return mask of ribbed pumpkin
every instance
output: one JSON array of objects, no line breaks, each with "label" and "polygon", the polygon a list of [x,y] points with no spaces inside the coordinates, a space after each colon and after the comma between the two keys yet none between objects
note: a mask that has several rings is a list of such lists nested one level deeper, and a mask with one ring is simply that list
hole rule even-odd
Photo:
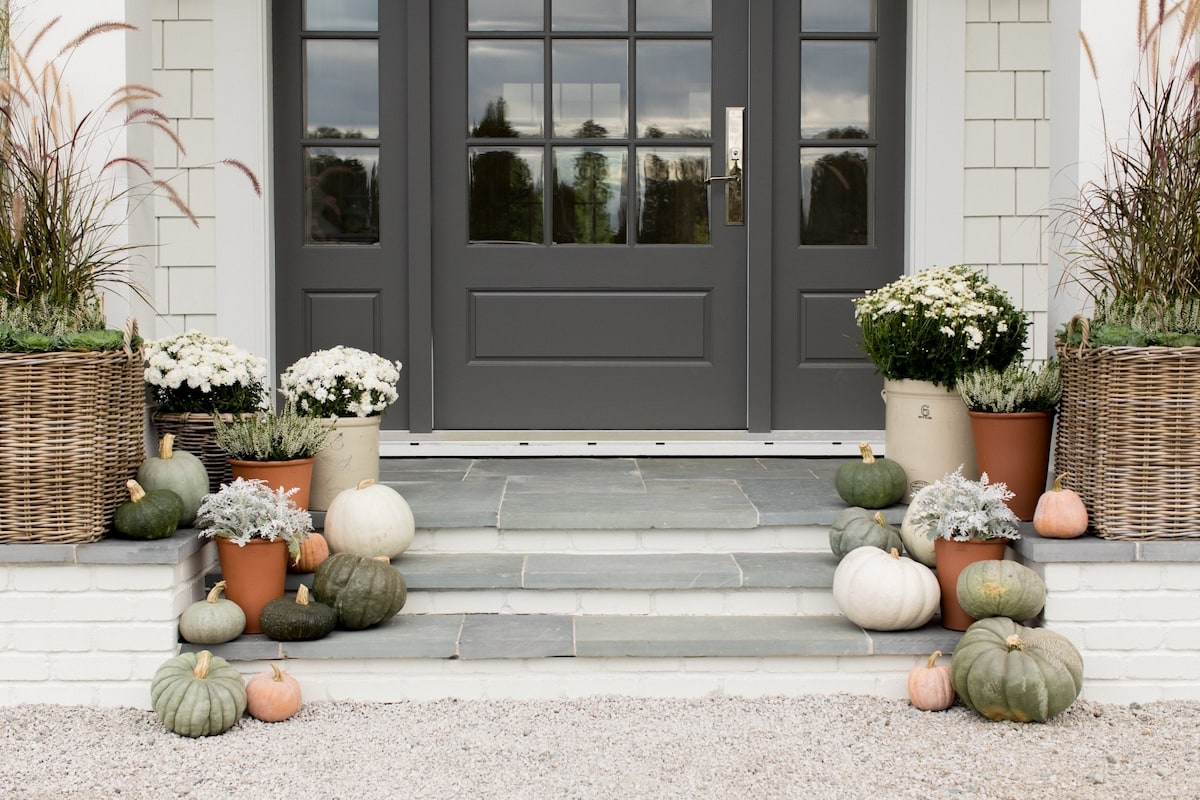
[{"label": "ribbed pumpkin", "polygon": [[349,553],[335,553],[318,568],[314,576],[313,595],[317,601],[332,607],[336,613],[339,627],[350,630],[361,630],[390,619],[403,608],[407,597],[406,584],[400,572],[385,557],[371,558]]},{"label": "ribbed pumpkin", "polygon": [[895,461],[875,458],[869,443],[863,442],[858,446],[862,457],[860,462],[848,462],[840,465],[835,474],[835,488],[841,498],[850,505],[871,509],[883,508],[894,504],[902,498],[907,486],[905,469]]},{"label": "ribbed pumpkin", "polygon": [[829,531],[829,541],[831,550],[839,561],[856,548],[866,546],[875,547],[885,551],[893,549],[902,550],[903,546],[897,531],[887,523],[881,512],[872,512],[859,507],[852,507],[839,513]]},{"label": "ribbed pumpkin", "polygon": [[928,711],[938,711],[947,709],[955,702],[955,696],[949,667],[945,665],[937,665],[937,660],[942,654],[940,650],[932,653],[925,664],[914,667],[909,673],[907,681],[907,688],[910,701],[915,708]]},{"label": "ribbed pumpkin", "polygon": [[302,692],[298,681],[288,673],[281,671],[276,664],[271,664],[271,671],[256,674],[246,683],[247,712],[256,719],[266,722],[276,722],[285,720],[295,715],[302,708]]},{"label": "ribbed pumpkin", "polygon": [[158,456],[147,458],[137,470],[137,480],[147,490],[168,489],[178,495],[183,504],[183,512],[179,521],[180,526],[189,526],[195,521],[199,507],[205,494],[209,492],[209,480],[206,468],[199,458],[186,451],[174,449],[174,434],[166,434],[160,439]]},{"label": "ribbed pumpkin", "polygon": [[151,682],[151,705],[158,717],[168,729],[182,736],[194,738],[222,733],[238,722],[246,708],[245,682],[239,672],[226,661],[207,650],[184,653],[167,660],[157,671]]},{"label": "ribbed pumpkin", "polygon": [[281,597],[268,602],[260,614],[260,625],[264,634],[277,641],[302,641],[319,639],[327,635],[336,627],[337,616],[334,610],[328,605],[310,600],[309,589],[304,585],[300,585],[294,598]]},{"label": "ribbed pumpkin", "polygon": [[888,552],[866,545],[849,552],[835,570],[832,588],[834,599],[847,619],[865,629],[879,631],[906,630],[922,626],[932,618],[940,604],[940,593],[936,578],[926,566],[902,556],[895,547]]},{"label": "ribbed pumpkin", "polygon": [[241,635],[246,625],[246,618],[242,608],[232,601],[220,596],[226,587],[225,581],[219,581],[212,588],[205,599],[194,603],[187,608],[180,617],[179,626],[180,634],[185,641],[200,644],[218,644],[231,641]]},{"label": "ribbed pumpkin", "polygon": [[183,511],[182,501],[174,492],[166,489],[159,489],[148,492],[135,480],[130,479],[126,485],[131,498],[114,509],[113,528],[125,536],[141,540],[155,540],[171,536],[177,528]]},{"label": "ribbed pumpkin", "polygon": [[382,556],[390,559],[405,551],[411,544],[415,535],[415,521],[410,507],[405,499],[393,488],[366,478],[355,487],[343,490],[334,497],[325,514],[324,531],[330,550],[334,553],[351,553],[372,558]]},{"label": "ribbed pumpkin", "polygon": [[296,574],[313,573],[322,562],[329,557],[330,553],[328,542],[322,534],[317,532],[310,532],[300,545],[300,553],[296,560],[288,564],[288,572]]},{"label": "ribbed pumpkin", "polygon": [[905,514],[900,527],[900,536],[907,554],[914,559],[931,568],[936,565],[935,545],[933,540],[928,537],[928,526],[919,526],[915,523],[916,515],[928,500],[930,487],[926,486],[918,491],[914,496]]},{"label": "ribbed pumpkin", "polygon": [[1063,487],[1062,482],[1066,474],[1056,476],[1051,489],[1040,496],[1034,512],[1033,523],[1035,530],[1045,538],[1074,538],[1084,534],[1088,527],[1088,513],[1082,498],[1074,491]]},{"label": "ribbed pumpkin", "polygon": [[973,622],[957,643],[951,662],[951,676],[955,691],[968,707],[993,721],[1044,722],[1068,708],[1079,695],[1083,684],[1083,662],[1078,650],[1063,636],[1047,629],[1024,627],[1005,617],[992,617]]},{"label": "ribbed pumpkin", "polygon": [[960,573],[956,589],[958,602],[966,613],[977,620],[997,616],[1019,621],[1030,620],[1042,611],[1046,596],[1046,583],[1031,569],[1015,561],[1005,560],[985,560],[969,564]]}]

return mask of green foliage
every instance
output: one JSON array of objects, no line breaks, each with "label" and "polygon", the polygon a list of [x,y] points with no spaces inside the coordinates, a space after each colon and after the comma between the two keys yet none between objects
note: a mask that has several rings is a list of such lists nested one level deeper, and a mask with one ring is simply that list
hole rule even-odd
[{"label": "green foliage", "polygon": [[279,414],[262,413],[236,417],[227,423],[214,414],[215,441],[232,459],[256,461],[274,461],[300,459],[312,457],[324,447],[331,430],[318,419],[297,414],[294,406],[289,405]]},{"label": "green foliage", "polygon": [[960,378],[957,387],[960,395],[970,411],[1000,413],[1048,411],[1056,407],[1061,397],[1062,387],[1060,366],[1057,362],[1051,361],[1043,364],[1040,368],[1019,362],[1015,362],[1002,370],[987,368],[968,373]]},{"label": "green foliage", "polygon": [[[125,345],[125,332],[118,330],[105,328],[105,317],[96,302],[56,305],[44,297],[25,302],[0,297],[0,352],[26,353],[60,351],[102,351],[122,349]],[[131,346],[137,347],[142,340],[135,335],[131,340]]]}]

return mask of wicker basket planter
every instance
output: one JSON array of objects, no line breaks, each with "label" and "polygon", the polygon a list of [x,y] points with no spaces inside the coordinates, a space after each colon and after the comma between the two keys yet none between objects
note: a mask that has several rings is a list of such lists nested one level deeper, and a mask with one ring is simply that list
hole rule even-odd
[{"label": "wicker basket planter", "polygon": [[1055,471],[1070,473],[1064,483],[1081,495],[1088,509],[1091,525],[1098,535],[1107,539],[1163,539],[1200,538],[1200,521],[1195,517],[1196,499],[1200,494],[1200,470],[1195,463],[1200,451],[1200,347],[1088,347],[1085,328],[1084,345],[1057,345],[1062,370],[1063,390],[1055,451]]},{"label": "wicker basket planter", "polygon": [[0,543],[77,543],[97,541],[108,531],[115,508],[128,497],[125,485],[145,457],[145,392],[143,382],[143,358],[141,349],[97,352],[0,353]]},{"label": "wicker basket planter", "polygon": [[[158,438],[167,433],[175,434],[174,446],[178,450],[183,450],[197,456],[205,466],[209,479],[209,492],[216,493],[222,484],[229,484],[233,479],[228,454],[216,444],[213,420],[211,415],[204,413],[181,413],[154,411],[152,418]],[[233,419],[234,414],[221,414],[220,418],[227,423]]]}]

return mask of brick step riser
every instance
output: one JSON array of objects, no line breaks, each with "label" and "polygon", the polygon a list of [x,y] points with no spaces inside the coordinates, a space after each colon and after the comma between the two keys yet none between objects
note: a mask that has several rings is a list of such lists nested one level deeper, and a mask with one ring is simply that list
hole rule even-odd
[{"label": "brick step riser", "polygon": [[684,591],[676,590],[607,590],[599,589],[577,590],[410,590],[407,603],[401,613],[410,614],[533,614],[675,616],[736,616],[759,615],[784,616],[827,616],[841,614],[829,589],[805,588],[801,589],[743,589]]}]

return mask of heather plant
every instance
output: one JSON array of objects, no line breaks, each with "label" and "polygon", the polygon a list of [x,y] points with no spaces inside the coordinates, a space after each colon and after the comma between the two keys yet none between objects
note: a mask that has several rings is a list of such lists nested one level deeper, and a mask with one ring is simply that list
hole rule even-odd
[{"label": "heather plant", "polygon": [[1037,366],[1018,361],[1001,370],[986,368],[967,373],[959,378],[957,388],[967,408],[972,411],[998,413],[1039,412],[1053,410],[1061,400],[1062,384],[1059,364],[1055,361],[1049,361]]}]

